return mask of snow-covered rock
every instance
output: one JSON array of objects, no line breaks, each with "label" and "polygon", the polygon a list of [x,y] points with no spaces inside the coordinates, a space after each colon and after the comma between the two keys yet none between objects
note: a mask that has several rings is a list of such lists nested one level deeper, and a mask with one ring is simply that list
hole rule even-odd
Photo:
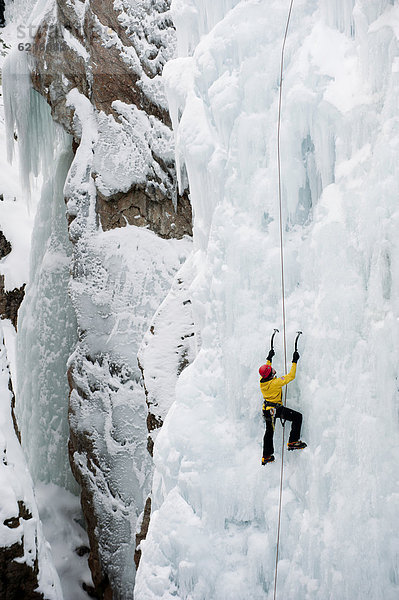
[{"label": "snow-covered rock", "polygon": [[91,171],[96,187],[99,219],[104,230],[123,226],[127,223],[149,227],[164,237],[180,237],[191,232],[191,209],[186,190],[177,191],[174,161],[174,145],[166,99],[161,78],[162,67],[175,53],[175,38],[168,2],[141,0],[135,3],[125,2],[110,3],[95,1],[88,4],[56,2],[50,3],[32,41],[32,78],[34,86],[47,100],[51,107],[54,119],[63,125],[74,138],[74,149],[80,143],[82,132],[77,109],[70,95],[71,90],[75,99],[80,95],[88,99],[96,110],[95,117],[96,138],[92,140],[94,154]]},{"label": "snow-covered rock", "polygon": [[[72,2],[50,2],[36,5],[31,54],[14,49],[7,62],[4,74],[6,116],[8,120],[10,155],[15,130],[25,184],[32,174],[42,173],[44,188],[34,231],[31,273],[23,306],[18,346],[19,366],[17,397],[17,410],[26,430],[29,422],[35,423],[35,429],[47,429],[46,443],[40,445],[31,432],[21,440],[29,456],[31,470],[36,479],[73,487],[66,470],[67,442],[72,470],[81,487],[81,497],[90,539],[90,564],[97,593],[128,600],[132,598],[135,574],[134,556],[136,539],[151,486],[152,461],[147,449],[147,403],[136,355],[153,316],[168,293],[175,275],[191,251],[191,208],[186,188],[178,192],[174,162],[174,142],[161,76],[163,65],[175,53],[175,37],[167,3],[143,1],[138,3]],[[57,298],[56,309],[50,317],[50,297]],[[37,91],[45,97],[57,126],[53,124],[47,107]],[[67,299],[68,289],[74,311],[72,315]],[[69,410],[65,384],[69,382]]]}]

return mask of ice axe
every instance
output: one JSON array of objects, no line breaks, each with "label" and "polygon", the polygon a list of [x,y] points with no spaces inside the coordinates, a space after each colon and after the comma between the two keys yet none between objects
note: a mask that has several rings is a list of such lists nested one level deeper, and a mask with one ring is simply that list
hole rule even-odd
[{"label": "ice axe", "polygon": [[271,350],[274,350],[274,338],[277,332],[278,334],[279,332],[280,331],[276,328],[275,328],[271,338]]},{"label": "ice axe", "polygon": [[299,337],[302,333],[302,331],[297,331],[297,335],[295,339],[295,352],[297,352],[297,345]]}]

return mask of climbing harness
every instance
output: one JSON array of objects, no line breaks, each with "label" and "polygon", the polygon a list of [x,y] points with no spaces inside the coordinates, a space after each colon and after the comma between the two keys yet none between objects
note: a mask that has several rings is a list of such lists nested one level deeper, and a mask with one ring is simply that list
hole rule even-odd
[{"label": "climbing harness", "polygon": [[[285,303],[284,266],[283,239],[282,202],[281,177],[281,161],[280,144],[282,93],[283,75],[284,57],[285,47],[292,10],[294,0],[290,0],[289,10],[285,30],[281,53],[280,72],[279,91],[278,114],[277,141],[278,182],[279,219],[280,227],[280,250],[281,272],[282,304],[283,332],[284,358],[285,372],[287,372],[286,330]],[[276,600],[280,535],[282,499],[284,464],[285,428],[283,428],[282,441],[282,450],[280,476],[279,501],[275,564],[273,600]],[[287,388],[285,385],[284,396],[284,407],[286,404]],[[296,344],[300,334],[298,333]]]}]

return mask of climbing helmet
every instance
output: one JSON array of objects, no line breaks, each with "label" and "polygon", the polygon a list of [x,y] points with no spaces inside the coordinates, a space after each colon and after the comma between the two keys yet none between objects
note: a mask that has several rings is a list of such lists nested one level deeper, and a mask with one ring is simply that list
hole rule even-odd
[{"label": "climbing helmet", "polygon": [[263,364],[259,369],[259,373],[262,378],[267,379],[270,375],[272,371],[272,369],[271,365]]}]

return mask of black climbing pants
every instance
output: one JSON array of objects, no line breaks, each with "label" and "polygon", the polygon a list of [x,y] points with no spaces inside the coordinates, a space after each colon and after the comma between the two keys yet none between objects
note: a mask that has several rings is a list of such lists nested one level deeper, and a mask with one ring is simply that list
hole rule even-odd
[{"label": "black climbing pants", "polygon": [[5,23],[5,18],[4,14],[5,10],[5,4],[4,0],[0,0],[0,27],[4,27]]},{"label": "black climbing pants", "polygon": [[296,411],[282,405],[274,409],[270,409],[264,410],[264,416],[266,423],[266,429],[263,442],[263,457],[268,457],[274,453],[273,436],[274,438],[274,427],[276,419],[280,418],[291,422],[291,429],[289,438],[289,442],[294,442],[300,439],[302,420],[302,414]]}]

